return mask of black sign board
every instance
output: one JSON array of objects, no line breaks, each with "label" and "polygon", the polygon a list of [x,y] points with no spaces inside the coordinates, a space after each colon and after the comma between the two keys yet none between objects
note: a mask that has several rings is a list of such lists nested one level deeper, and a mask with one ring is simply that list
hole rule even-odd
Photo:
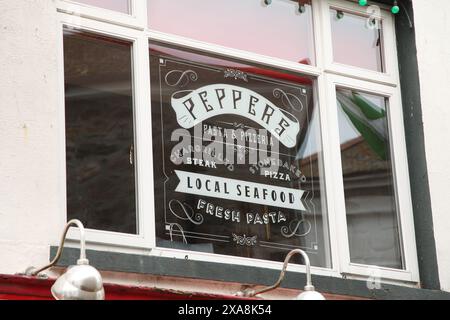
[{"label": "black sign board", "polygon": [[287,74],[273,70],[250,66],[193,53],[154,45],[151,51],[153,149],[157,246],[280,261],[289,249],[300,248],[318,256],[312,259],[314,264],[325,265],[322,204],[320,189],[320,137],[318,126],[314,119],[313,82],[311,78]]}]

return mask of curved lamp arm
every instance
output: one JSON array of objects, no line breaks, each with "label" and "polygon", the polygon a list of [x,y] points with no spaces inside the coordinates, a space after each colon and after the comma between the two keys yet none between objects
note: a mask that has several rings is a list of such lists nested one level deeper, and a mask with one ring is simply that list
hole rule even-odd
[{"label": "curved lamp arm", "polygon": [[247,297],[251,297],[270,291],[274,290],[279,287],[284,279],[287,267],[289,262],[293,255],[298,254],[302,255],[304,259],[306,270],[306,285],[304,288],[305,291],[314,291],[314,286],[312,285],[310,267],[310,261],[308,256],[305,251],[300,249],[296,249],[289,252],[284,260],[283,267],[278,280],[274,285],[258,290],[251,289],[247,289],[239,292],[235,295]]},{"label": "curved lamp arm", "polygon": [[61,257],[66,237],[68,231],[72,225],[76,225],[80,231],[80,258],[77,262],[78,265],[86,265],[90,262],[86,259],[85,238],[85,230],[83,225],[80,220],[75,219],[69,221],[66,225],[63,234],[61,238],[60,245],[56,254],[53,260],[47,265],[41,268],[37,269],[32,267],[27,269],[24,273],[28,276],[36,276],[41,272],[55,265]]}]

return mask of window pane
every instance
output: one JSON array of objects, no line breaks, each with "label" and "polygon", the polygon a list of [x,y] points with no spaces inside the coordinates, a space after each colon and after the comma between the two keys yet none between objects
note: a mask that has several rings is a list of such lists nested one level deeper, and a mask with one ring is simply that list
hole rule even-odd
[{"label": "window pane", "polygon": [[[97,7],[111,10],[116,11],[123,13],[131,13],[130,11],[129,0],[75,0],[78,2]],[[141,1],[143,0],[139,0],[137,1]]]},{"label": "window pane", "polygon": [[334,61],[340,63],[350,65],[380,72],[384,71],[383,53],[382,28],[382,22],[370,20],[369,18],[357,15],[331,9],[330,14]]},{"label": "window pane", "polygon": [[133,107],[131,53],[132,47],[130,43],[81,32],[65,30],[64,37],[65,82],[66,122],[67,199],[68,219],[79,218],[87,228],[136,234],[137,230],[136,217],[134,167],[132,161],[134,133],[133,124]]},{"label": "window pane", "polygon": [[311,5],[305,4],[305,13],[299,13],[298,1],[282,0],[274,0],[271,5],[267,6],[260,0],[192,0],[188,1],[170,0],[148,0],[149,27],[154,30],[169,33],[224,46],[284,59],[305,64],[315,64],[313,46],[312,16]]},{"label": "window pane", "polygon": [[150,44],[155,202],[157,246],[276,261],[283,261],[288,251],[295,248],[301,248],[309,252],[313,266],[331,267],[323,180],[321,143],[318,110],[313,97],[313,79],[272,69],[225,60],[155,44]]},{"label": "window pane", "polygon": [[401,269],[403,268],[399,226],[397,215],[394,184],[393,180],[387,114],[387,100],[383,97],[342,89],[337,89],[337,97],[343,174],[347,217],[350,248],[351,262],[372,265]]}]

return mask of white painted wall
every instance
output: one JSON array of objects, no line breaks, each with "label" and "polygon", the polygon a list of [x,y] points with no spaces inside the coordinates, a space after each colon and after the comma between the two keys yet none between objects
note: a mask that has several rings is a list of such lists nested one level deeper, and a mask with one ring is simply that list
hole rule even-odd
[{"label": "white painted wall", "polygon": [[60,163],[57,155],[58,137],[58,109],[57,54],[57,35],[56,10],[53,1],[45,0],[0,0],[0,230],[0,273],[15,273],[23,270],[31,264],[40,265],[48,262],[49,242],[56,243],[61,231],[62,217],[59,213],[61,181],[58,176]]},{"label": "white painted wall", "polygon": [[450,210],[449,206],[450,190],[450,141],[448,137],[450,124],[450,1],[442,0],[413,0],[417,48],[424,128],[426,154],[430,187],[436,245],[441,286],[445,291],[450,291]]}]

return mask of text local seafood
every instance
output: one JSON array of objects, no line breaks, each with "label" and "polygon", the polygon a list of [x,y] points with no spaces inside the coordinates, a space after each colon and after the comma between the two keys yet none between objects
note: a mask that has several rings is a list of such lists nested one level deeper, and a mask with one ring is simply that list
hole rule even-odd
[{"label": "text local seafood", "polygon": [[212,181],[208,179],[195,178],[187,177],[187,189],[205,190],[209,192],[224,194],[228,194],[233,193],[238,196],[241,197],[256,199],[270,200],[274,202],[280,201],[283,203],[294,204],[296,199],[294,193],[270,189],[243,182],[234,186],[236,189],[231,191],[226,181],[217,181],[219,180]]}]

